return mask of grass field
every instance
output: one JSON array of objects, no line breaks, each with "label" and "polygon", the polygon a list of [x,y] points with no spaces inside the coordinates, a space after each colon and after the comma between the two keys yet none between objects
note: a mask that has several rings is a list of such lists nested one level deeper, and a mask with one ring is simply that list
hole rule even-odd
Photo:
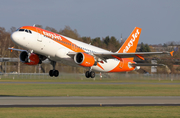
[{"label": "grass field", "polygon": [[133,84],[110,84],[106,83],[102,84],[95,84],[89,83],[91,84],[86,83],[80,84],[82,83],[76,84],[51,84],[25,83],[0,83],[0,95],[3,96],[68,96],[117,96],[180,96],[180,85],[178,84],[154,84],[156,83],[148,84],[139,83]]},{"label": "grass field", "polygon": [[99,75],[96,75],[96,78],[88,78],[88,79],[83,75],[85,74],[67,73],[59,73],[61,74],[57,77],[49,77],[49,75],[47,74],[40,74],[29,73],[25,74],[3,74],[5,75],[0,74],[0,80],[3,81],[3,80],[8,81],[14,80],[25,81],[55,81],[66,82],[71,81],[69,82],[78,81],[94,81],[98,82],[104,81],[109,82],[121,82],[130,81],[137,82],[141,81],[154,82],[171,82],[180,82],[180,75],[176,74],[177,75],[159,74],[146,75],[142,74],[110,74],[102,77],[101,81]]},{"label": "grass field", "polygon": [[[151,78],[147,76],[139,76],[135,75],[125,76],[125,75],[118,79],[119,78],[102,78],[100,81],[100,78],[93,79],[81,78],[79,75],[77,78],[76,73],[74,78],[71,76],[74,74],[70,74],[65,76],[65,75],[61,78],[54,78],[56,77],[51,78],[46,75],[10,75],[6,76],[2,75],[0,81],[0,96],[68,96],[122,96],[180,96],[180,78],[179,80],[177,75],[176,77],[175,75],[176,79],[172,81],[170,79],[164,78],[160,78],[159,80],[159,76],[155,76],[158,78]],[[56,84],[56,82],[78,82],[78,84]],[[2,83],[4,82],[28,82],[26,83]],[[43,83],[43,84],[40,82],[53,82],[53,84],[49,83]],[[46,80],[42,78],[47,77]],[[36,82],[34,83],[27,83],[29,82]],[[119,84],[112,84],[114,83],[121,83]],[[102,84],[96,84],[98,83],[104,83]],[[163,77],[162,74],[161,77]],[[120,84],[123,83],[125,84]]]},{"label": "grass field", "polygon": [[[68,96],[128,96],[180,96],[180,80],[176,78],[175,80],[160,78],[151,78],[147,77],[143,78],[129,78],[113,79],[115,78],[107,79],[107,78],[100,80],[99,78],[93,79],[86,79],[77,77],[73,78],[49,78],[43,79],[42,76],[35,78],[28,77],[24,78],[23,77],[19,78],[16,75],[13,79],[13,76],[4,77],[2,76],[0,80],[0,96]],[[38,107],[32,108],[0,108],[0,118],[60,118],[58,117],[65,118],[116,118],[122,117],[129,118],[148,118],[146,117],[153,118],[180,118],[180,107],[172,106],[147,106],[145,107],[75,107],[48,107],[42,108]],[[79,82],[76,84],[56,84],[56,82]],[[16,83],[2,83],[4,82],[18,82]],[[53,83],[40,83],[43,82],[54,82]],[[123,84],[112,84],[114,83],[125,83]],[[17,83],[19,82],[28,82],[26,83]],[[27,83],[29,82],[38,82],[36,83]],[[96,84],[100,82],[102,84]]]},{"label": "grass field", "polygon": [[76,118],[179,118],[180,116],[180,107],[175,107],[171,106],[165,107],[167,106],[157,106],[155,107],[149,106],[147,107],[75,107],[77,108],[71,107],[46,108],[48,107],[44,108],[0,108],[0,118],[73,118],[71,117]]}]

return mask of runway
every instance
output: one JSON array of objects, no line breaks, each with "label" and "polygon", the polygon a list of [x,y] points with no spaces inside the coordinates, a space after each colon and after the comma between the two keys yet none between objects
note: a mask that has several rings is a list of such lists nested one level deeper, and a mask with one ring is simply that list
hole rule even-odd
[{"label": "runway", "polygon": [[180,96],[123,96],[120,97],[0,97],[0,107],[79,107],[98,106],[180,106]]}]

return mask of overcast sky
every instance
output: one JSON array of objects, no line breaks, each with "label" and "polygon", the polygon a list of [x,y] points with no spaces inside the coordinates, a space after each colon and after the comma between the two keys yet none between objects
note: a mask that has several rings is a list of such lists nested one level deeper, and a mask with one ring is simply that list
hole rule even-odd
[{"label": "overcast sky", "polygon": [[123,38],[129,37],[128,36],[136,26],[142,28],[142,31],[139,43],[140,42],[151,44],[162,44],[171,41],[180,41],[180,0],[2,0],[0,4],[0,27],[5,27],[7,31],[13,26],[19,28],[20,26],[37,24],[41,25],[45,28],[47,26],[52,27],[59,31],[59,30],[64,28],[65,26],[69,26],[73,29],[77,29],[80,36],[89,36],[92,38],[99,37],[114,36],[118,39],[120,39],[122,34]]}]

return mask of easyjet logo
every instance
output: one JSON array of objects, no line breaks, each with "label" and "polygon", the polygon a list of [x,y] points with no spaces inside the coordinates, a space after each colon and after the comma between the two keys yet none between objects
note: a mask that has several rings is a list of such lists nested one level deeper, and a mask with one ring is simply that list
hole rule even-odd
[{"label": "easyjet logo", "polygon": [[140,33],[138,28],[136,31],[136,33],[132,34],[132,38],[131,39],[128,43],[124,50],[123,49],[123,53],[127,53],[131,47],[132,47],[134,42]]},{"label": "easyjet logo", "polygon": [[43,31],[43,34],[48,37],[50,37],[54,39],[56,39],[63,40],[60,38],[62,37],[52,33],[50,33]]}]

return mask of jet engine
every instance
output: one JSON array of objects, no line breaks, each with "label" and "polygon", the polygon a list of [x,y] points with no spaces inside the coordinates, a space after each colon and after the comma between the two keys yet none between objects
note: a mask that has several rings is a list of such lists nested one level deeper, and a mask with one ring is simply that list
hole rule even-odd
[{"label": "jet engine", "polygon": [[29,53],[25,51],[24,51],[20,53],[20,61],[28,65],[36,65],[40,63],[41,61],[38,55],[34,53]]},{"label": "jet engine", "polygon": [[79,52],[75,54],[77,55],[74,56],[74,61],[78,64],[85,67],[90,67],[94,65],[95,64],[95,60],[93,56],[83,52]]}]

